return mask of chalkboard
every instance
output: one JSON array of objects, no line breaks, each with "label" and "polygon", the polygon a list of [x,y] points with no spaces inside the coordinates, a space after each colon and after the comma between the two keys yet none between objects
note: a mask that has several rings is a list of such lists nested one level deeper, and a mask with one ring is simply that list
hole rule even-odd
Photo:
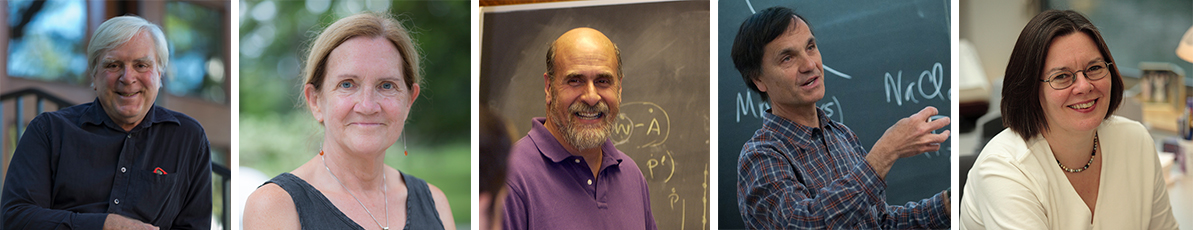
[{"label": "chalkboard", "polygon": [[[813,29],[825,69],[825,97],[815,104],[828,114],[832,120],[844,123],[856,133],[864,147],[869,150],[884,131],[900,119],[911,115],[927,106],[935,106],[944,116],[951,113],[950,84],[950,0],[886,1],[802,1],[798,2],[758,0],[754,1],[725,0],[719,2],[718,41],[719,144],[717,157],[719,161],[719,228],[745,228],[737,204],[737,160],[743,145],[761,125],[761,116],[770,106],[746,87],[730,56],[733,41],[740,26],[753,13],[774,6],[786,6],[804,17]],[[897,205],[929,197],[950,186],[949,142],[944,142],[941,150],[898,160],[887,175],[887,203]]]},{"label": "chalkboard", "polygon": [[545,100],[543,76],[547,46],[566,31],[578,27],[590,27],[601,31],[621,49],[624,73],[621,109],[612,138],[618,148],[634,159],[649,184],[652,210],[659,229],[709,229],[710,96],[710,25],[710,2],[668,2],[583,6],[576,4],[609,4],[601,2],[576,2],[521,5],[483,8],[480,77],[480,103],[488,105],[510,120],[518,135],[525,135],[529,130],[531,117],[545,117]]}]

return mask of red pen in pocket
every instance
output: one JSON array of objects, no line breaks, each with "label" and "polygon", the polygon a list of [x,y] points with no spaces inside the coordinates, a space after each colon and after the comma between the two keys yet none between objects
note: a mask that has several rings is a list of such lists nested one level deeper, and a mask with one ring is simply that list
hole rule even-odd
[{"label": "red pen in pocket", "polygon": [[166,171],[159,167],[158,167],[154,169],[154,173],[155,173],[159,175],[164,175],[169,174]]}]

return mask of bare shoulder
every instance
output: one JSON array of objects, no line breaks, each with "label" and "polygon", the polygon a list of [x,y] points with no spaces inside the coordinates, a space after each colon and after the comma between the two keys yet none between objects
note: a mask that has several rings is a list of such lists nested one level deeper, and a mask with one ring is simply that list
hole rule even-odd
[{"label": "bare shoulder", "polygon": [[431,191],[432,196],[435,203],[436,209],[439,214],[445,228],[446,229],[452,230],[456,229],[449,202],[446,196],[442,190],[432,184],[428,183],[429,190]]},{"label": "bare shoulder", "polygon": [[269,183],[262,186],[255,190],[247,199],[243,212],[243,223],[244,229],[299,229],[300,225],[295,205],[289,194],[279,186],[273,183]]}]

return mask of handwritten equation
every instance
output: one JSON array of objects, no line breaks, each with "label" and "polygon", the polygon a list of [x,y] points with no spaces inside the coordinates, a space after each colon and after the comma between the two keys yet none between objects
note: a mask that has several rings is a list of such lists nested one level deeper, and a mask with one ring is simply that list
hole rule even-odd
[{"label": "handwritten equation", "polygon": [[[746,92],[738,92],[735,107],[736,122],[740,124],[742,115],[747,115],[747,117],[760,118],[762,113],[771,108],[768,102],[760,102],[754,103],[752,97],[753,91],[744,91]],[[845,119],[843,107],[835,95],[833,96],[827,96],[832,100],[821,103],[819,101],[817,107],[824,111],[829,118],[835,121],[844,123]],[[741,96],[744,93],[746,97]]]},{"label": "handwritten equation", "polygon": [[[942,100],[947,100],[946,96],[942,92],[944,78],[943,67],[941,63],[937,62],[928,70],[922,71],[917,81],[909,82],[904,88],[902,76],[904,72],[900,69],[894,77],[890,72],[884,73],[884,87],[886,94],[886,100],[889,104],[893,95],[896,104],[901,106],[905,101],[910,101],[914,103],[919,103],[915,96],[914,92],[918,92],[920,97],[926,99],[931,99],[938,98]],[[926,78],[928,84],[924,83]],[[928,91],[924,91],[926,87]]]},{"label": "handwritten equation", "polygon": [[636,148],[655,147],[664,144],[669,136],[671,127],[670,118],[665,109],[658,105],[652,102],[631,102],[620,105],[620,111],[614,125],[614,132],[610,138],[614,144],[618,146],[629,143],[632,139]]}]

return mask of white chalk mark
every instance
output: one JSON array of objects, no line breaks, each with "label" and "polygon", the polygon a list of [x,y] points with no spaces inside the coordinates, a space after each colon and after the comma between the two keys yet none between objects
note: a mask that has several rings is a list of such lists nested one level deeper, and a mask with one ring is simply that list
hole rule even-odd
[{"label": "white chalk mark", "polygon": [[745,1],[751,12],[751,14],[755,14],[756,13],[752,6],[752,5],[749,0],[745,0]]},{"label": "white chalk mark", "polygon": [[824,66],[825,70],[826,70],[832,73],[847,79],[851,79],[853,78],[849,75],[835,70],[828,66]]}]

